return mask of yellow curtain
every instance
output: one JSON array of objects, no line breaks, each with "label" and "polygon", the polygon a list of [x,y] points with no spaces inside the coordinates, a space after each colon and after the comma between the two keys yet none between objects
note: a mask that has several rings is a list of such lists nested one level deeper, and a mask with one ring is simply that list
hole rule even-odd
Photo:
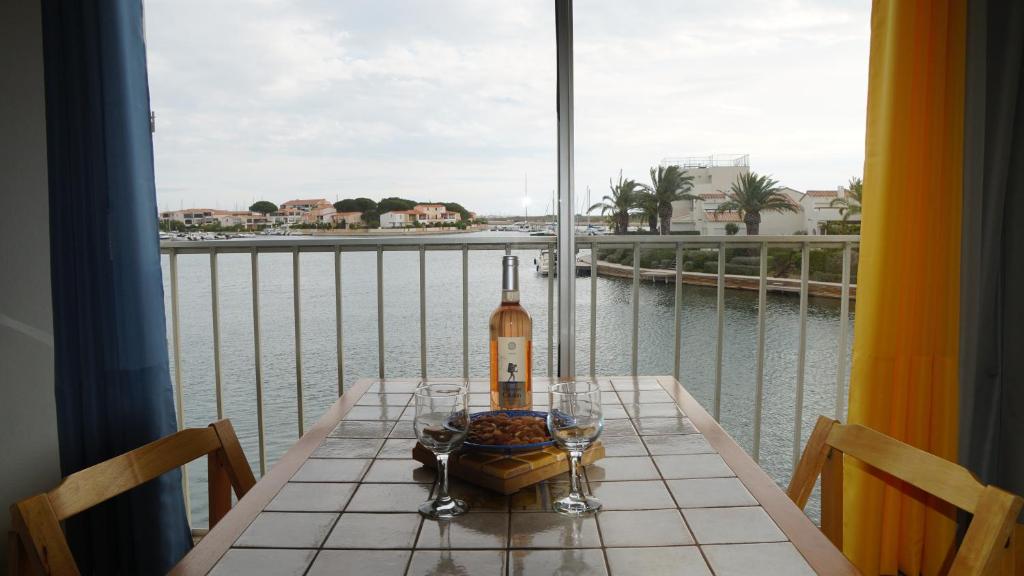
[{"label": "yellow curtain", "polygon": [[[872,12],[862,237],[848,421],[860,423],[951,460],[956,461],[959,273],[962,183],[962,151],[966,0],[874,0]],[[955,530],[954,511],[894,482],[865,472],[860,466],[847,466],[845,473],[844,551],[864,574],[941,574],[952,549]]]}]

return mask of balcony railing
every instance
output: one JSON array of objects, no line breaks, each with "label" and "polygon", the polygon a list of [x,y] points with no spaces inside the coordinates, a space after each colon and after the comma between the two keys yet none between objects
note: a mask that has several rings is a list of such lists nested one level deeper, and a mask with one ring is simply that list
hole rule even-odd
[{"label": "balcony railing", "polygon": [[[461,266],[457,273],[461,282],[461,351],[450,351],[461,354],[461,377],[470,377],[470,322],[481,322],[480,318],[469,319],[470,251],[555,250],[555,236],[523,236],[505,237],[459,234],[453,235],[406,235],[398,237],[302,237],[201,241],[162,241],[160,251],[168,257],[170,302],[169,320],[174,384],[179,426],[184,424],[187,407],[183,390],[179,257],[204,254],[209,260],[214,394],[218,419],[224,416],[219,256],[229,254],[248,254],[255,385],[252,407],[255,411],[259,470],[263,475],[268,465],[264,401],[264,358],[261,321],[260,259],[263,254],[291,254],[291,285],[294,325],[292,329],[295,372],[297,436],[305,430],[300,269],[303,254],[326,253],[333,258],[335,347],[338,394],[344,394],[346,350],[344,339],[343,256],[349,253],[375,253],[376,348],[376,375],[382,378],[389,376],[384,294],[384,252],[418,253],[418,292],[419,376],[450,377],[457,374],[431,374],[428,362],[427,299],[427,252],[444,251],[461,254]],[[761,458],[762,418],[764,409],[766,305],[770,283],[778,284],[768,275],[769,249],[800,249],[800,278],[789,281],[790,289],[799,293],[799,317],[793,409],[792,463],[798,459],[801,446],[804,401],[811,249],[839,249],[842,253],[841,281],[829,286],[838,292],[840,306],[835,353],[836,370],[834,416],[843,419],[847,364],[852,255],[860,240],[855,236],[658,236],[630,235],[626,236],[578,236],[575,243],[580,254],[590,253],[589,266],[589,375],[597,371],[598,261],[593,252],[605,249],[632,249],[631,318],[629,334],[630,374],[639,374],[641,260],[643,251],[668,248],[675,251],[675,268],[659,273],[664,280],[675,280],[673,374],[680,379],[682,355],[683,295],[685,251],[717,248],[717,274],[706,274],[704,281],[716,287],[716,300],[713,392],[709,409],[717,420],[721,418],[727,283],[737,277],[726,273],[727,252],[742,249],[757,256],[759,275],[745,277],[751,283],[756,277],[757,309],[751,453],[755,460]],[[556,286],[555,258],[548,258],[545,335],[534,334],[546,340],[546,373],[553,376],[557,367],[555,333]]]}]

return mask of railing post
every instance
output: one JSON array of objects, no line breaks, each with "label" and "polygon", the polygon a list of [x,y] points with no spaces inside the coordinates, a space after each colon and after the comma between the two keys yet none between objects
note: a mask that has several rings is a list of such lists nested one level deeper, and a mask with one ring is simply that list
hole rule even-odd
[{"label": "railing post", "polygon": [[[177,426],[179,431],[185,427],[185,419],[180,342],[180,326],[177,252],[171,249],[169,256],[171,303],[171,315],[173,346],[173,353],[175,365],[174,375],[176,407],[177,411]],[[188,471],[187,464],[181,466],[182,478],[182,487],[188,523],[192,524]]]},{"label": "railing post", "polygon": [[377,281],[377,304],[378,320],[377,324],[378,330],[378,365],[379,377],[382,381],[385,377],[384,309],[383,296],[383,246],[378,246],[377,253],[376,271]]},{"label": "railing post", "polygon": [[463,358],[463,379],[469,379],[469,346],[468,341],[469,337],[468,312],[468,264],[469,258],[468,245],[462,246],[462,336]]},{"label": "railing post", "polygon": [[344,366],[343,343],[343,318],[342,295],[342,272],[341,251],[340,246],[335,246],[334,258],[335,278],[336,329],[336,345],[338,389],[338,395],[341,396],[344,392]]},{"label": "railing post", "polygon": [[639,303],[640,271],[641,252],[639,243],[634,242],[633,247],[633,267],[632,300],[631,361],[631,375],[635,377],[638,373],[638,345],[639,323]]},{"label": "railing post", "polygon": [[293,248],[293,302],[294,324],[295,369],[296,379],[297,413],[298,434],[300,438],[304,433],[303,385],[301,334],[300,275],[300,255],[298,245]]},{"label": "railing post", "polygon": [[420,315],[420,360],[421,378],[427,379],[427,347],[426,343],[427,339],[426,316],[426,283],[425,268],[426,264],[425,253],[426,253],[425,246],[421,244],[419,248],[419,293]]},{"label": "railing post", "polygon": [[266,472],[266,458],[264,420],[263,386],[259,300],[259,254],[257,248],[252,248],[251,255],[252,308],[253,320],[254,361],[257,411],[257,425],[259,460],[261,478]]},{"label": "railing post", "polygon": [[211,296],[213,343],[215,390],[217,418],[222,420],[224,416],[223,405],[222,375],[221,362],[220,329],[219,308],[219,289],[218,272],[217,249],[212,247],[210,251]]},{"label": "railing post", "polygon": [[713,400],[713,414],[716,421],[720,420],[722,388],[724,339],[724,313],[725,279],[726,243],[719,243],[718,260],[716,302],[716,313],[717,321],[715,359],[715,384]]},{"label": "railing post", "polygon": [[557,256],[556,247],[549,245],[549,254],[547,270],[548,282],[547,322],[548,326],[547,335],[547,373],[549,377],[555,377],[554,351],[555,299],[554,295],[555,289],[555,282],[554,280],[556,272],[555,261]]},{"label": "railing post", "polygon": [[678,244],[676,251],[675,274],[674,328],[675,328],[674,349],[674,377],[676,381],[680,381],[681,371],[681,347],[682,325],[682,271],[684,255],[684,249],[682,244]]},{"label": "railing post", "polygon": [[765,338],[766,308],[768,246],[767,242],[762,242],[760,247],[759,270],[757,350],[753,431],[753,459],[759,463],[764,391]]},{"label": "railing post", "polygon": [[804,398],[806,351],[808,293],[810,250],[810,244],[806,242],[802,243],[801,259],[800,297],[799,312],[799,332],[796,383],[795,414],[793,451],[793,465],[794,471],[801,455],[802,431],[802,417]]},{"label": "railing post", "polygon": [[843,245],[842,276],[841,299],[839,325],[836,384],[835,405],[835,420],[844,421],[845,411],[845,398],[844,394],[847,368],[847,339],[851,269],[851,258],[852,244],[847,240]]},{"label": "railing post", "polygon": [[559,288],[558,309],[559,320],[558,357],[558,375],[563,378],[571,378],[575,373],[575,214],[574,191],[574,125],[573,26],[572,0],[555,0],[557,71],[558,153],[558,247]]},{"label": "railing post", "polygon": [[590,310],[590,374],[592,377],[596,375],[596,343],[597,321],[597,302],[596,298],[597,288],[598,264],[597,265],[598,256],[597,243],[591,243],[591,274],[590,283],[591,287]]}]

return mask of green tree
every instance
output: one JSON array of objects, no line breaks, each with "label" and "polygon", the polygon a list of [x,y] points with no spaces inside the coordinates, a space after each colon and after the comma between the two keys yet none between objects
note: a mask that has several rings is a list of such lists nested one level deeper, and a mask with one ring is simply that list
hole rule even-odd
[{"label": "green tree", "polygon": [[725,231],[727,235],[735,235],[738,233],[739,229],[738,225],[733,222],[730,222],[725,225]]},{"label": "green tree", "polygon": [[797,212],[798,208],[787,196],[779,191],[777,182],[769,176],[761,176],[754,172],[738,175],[737,180],[731,185],[730,191],[726,194],[727,200],[719,205],[717,209],[719,213],[730,211],[737,211],[744,222],[746,227],[747,235],[753,236],[758,235],[762,212]]},{"label": "green tree", "polygon": [[845,223],[853,216],[861,214],[862,207],[861,205],[862,201],[863,183],[861,178],[857,177],[853,177],[849,181],[845,197],[839,198],[835,198],[830,202],[830,206],[838,209]]},{"label": "green tree", "polygon": [[344,199],[334,203],[335,209],[339,212],[370,212],[376,210],[377,206],[377,203],[371,199],[363,197],[350,199]]},{"label": "green tree", "polygon": [[641,212],[641,218],[647,220],[649,230],[651,234],[658,234],[659,209],[657,196],[648,192],[638,192],[637,206]]},{"label": "green tree", "polygon": [[459,213],[461,218],[461,222],[468,222],[470,219],[469,215],[469,211],[460,204],[456,203],[447,202],[443,204],[448,212],[452,212]]},{"label": "green tree", "polygon": [[253,212],[258,212],[264,215],[278,211],[278,206],[273,203],[265,200],[261,200],[256,202],[249,207],[249,210]]},{"label": "green tree", "polygon": [[678,166],[661,166],[650,169],[651,185],[642,185],[643,190],[654,197],[657,207],[657,212],[660,223],[660,233],[664,235],[671,232],[671,220],[673,212],[672,202],[684,200],[695,200],[699,198],[689,192],[693,189],[693,178]]},{"label": "green tree", "polygon": [[603,215],[609,215],[612,222],[615,234],[623,234],[628,230],[630,211],[636,208],[640,191],[640,185],[631,179],[623,179],[621,169],[618,184],[614,184],[609,180],[610,194],[603,197],[601,202],[596,203],[588,209],[588,213],[598,211]]},{"label": "green tree", "polygon": [[382,198],[384,199],[377,203],[377,208],[379,215],[390,211],[411,210],[418,202],[397,197]]}]

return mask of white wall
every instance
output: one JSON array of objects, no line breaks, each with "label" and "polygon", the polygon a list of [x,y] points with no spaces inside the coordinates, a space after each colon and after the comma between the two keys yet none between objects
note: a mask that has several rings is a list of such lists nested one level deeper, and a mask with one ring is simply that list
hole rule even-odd
[{"label": "white wall", "polygon": [[[0,534],[6,539],[9,521],[8,507],[14,501],[52,487],[60,480],[53,374],[53,360],[45,122],[40,0],[5,0],[0,3],[0,202],[5,206],[18,206],[18,218],[6,218],[0,228],[0,455]],[[6,566],[6,545],[0,548],[0,566]]]}]

